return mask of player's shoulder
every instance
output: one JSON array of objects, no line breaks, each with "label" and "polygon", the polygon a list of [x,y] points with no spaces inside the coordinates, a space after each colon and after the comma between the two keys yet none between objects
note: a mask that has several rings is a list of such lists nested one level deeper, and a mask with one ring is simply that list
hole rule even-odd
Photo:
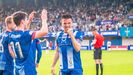
[{"label": "player's shoulder", "polygon": [[28,39],[25,37],[27,37],[33,33],[27,30],[28,31],[16,30],[14,31],[12,31],[9,35],[10,38],[18,39],[16,38]]},{"label": "player's shoulder", "polygon": [[62,30],[58,32],[57,32],[56,36],[57,38],[62,34],[64,33]]},{"label": "player's shoulder", "polygon": [[76,34],[80,32],[77,30],[73,30],[73,32],[74,36],[78,35]]},{"label": "player's shoulder", "polygon": [[27,34],[31,34],[35,31],[28,30],[24,31],[25,35],[27,32]]},{"label": "player's shoulder", "polygon": [[81,38],[83,35],[82,31],[78,30],[74,30],[73,33],[76,38]]},{"label": "player's shoulder", "polygon": [[23,30],[21,34],[26,35],[31,35],[35,32],[34,31],[28,30],[24,31]]},{"label": "player's shoulder", "polygon": [[4,31],[1,35],[1,38],[3,38],[2,41],[2,43],[6,43],[4,42],[8,41],[9,37],[9,35],[12,33],[8,31]]},{"label": "player's shoulder", "polygon": [[3,32],[3,34],[2,32],[0,37],[7,38],[10,34],[12,32],[6,31]]},{"label": "player's shoulder", "polygon": [[22,31],[24,30],[17,30],[10,32],[13,33],[20,33],[24,34],[22,33],[27,34],[25,33],[30,34],[31,34],[35,31],[28,30]]}]

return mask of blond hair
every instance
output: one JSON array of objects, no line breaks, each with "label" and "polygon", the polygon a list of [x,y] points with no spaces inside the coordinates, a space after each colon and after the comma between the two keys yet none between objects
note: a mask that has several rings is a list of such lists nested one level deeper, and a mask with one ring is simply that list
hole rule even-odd
[{"label": "blond hair", "polygon": [[11,16],[7,16],[5,19],[5,24],[7,25],[12,23],[13,21],[13,17]]}]

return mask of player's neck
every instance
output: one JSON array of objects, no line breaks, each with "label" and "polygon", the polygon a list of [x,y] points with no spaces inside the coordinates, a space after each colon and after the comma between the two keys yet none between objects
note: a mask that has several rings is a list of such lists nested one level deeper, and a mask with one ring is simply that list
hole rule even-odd
[{"label": "player's neck", "polygon": [[21,26],[18,26],[17,25],[16,30],[20,30],[24,31],[24,27],[20,25]]}]

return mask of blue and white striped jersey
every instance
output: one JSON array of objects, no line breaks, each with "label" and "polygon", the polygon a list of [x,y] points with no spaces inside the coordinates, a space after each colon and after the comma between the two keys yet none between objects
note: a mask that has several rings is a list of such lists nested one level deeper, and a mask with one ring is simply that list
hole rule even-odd
[{"label": "blue and white striped jersey", "polygon": [[[67,33],[65,33],[62,31],[57,34],[57,38],[56,42],[57,40],[57,45],[59,49],[59,53],[60,65],[60,69],[66,70],[69,69],[82,69],[82,65],[80,56],[80,52],[76,52],[76,51],[73,46],[72,41],[70,37]],[[78,42],[81,42],[83,37],[81,32],[77,31],[73,31],[75,37]]]}]

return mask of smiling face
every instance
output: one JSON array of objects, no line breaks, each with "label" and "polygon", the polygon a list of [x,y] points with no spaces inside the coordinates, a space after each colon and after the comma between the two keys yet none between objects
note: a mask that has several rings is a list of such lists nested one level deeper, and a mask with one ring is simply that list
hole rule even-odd
[{"label": "smiling face", "polygon": [[62,27],[64,28],[64,32],[67,32],[68,29],[72,28],[72,23],[73,23],[71,18],[65,18],[67,19],[63,18],[61,21]]},{"label": "smiling face", "polygon": [[61,24],[64,29],[64,32],[67,33],[68,29],[71,29],[72,27],[73,21],[72,20],[72,16],[69,14],[63,14],[61,20]]}]

